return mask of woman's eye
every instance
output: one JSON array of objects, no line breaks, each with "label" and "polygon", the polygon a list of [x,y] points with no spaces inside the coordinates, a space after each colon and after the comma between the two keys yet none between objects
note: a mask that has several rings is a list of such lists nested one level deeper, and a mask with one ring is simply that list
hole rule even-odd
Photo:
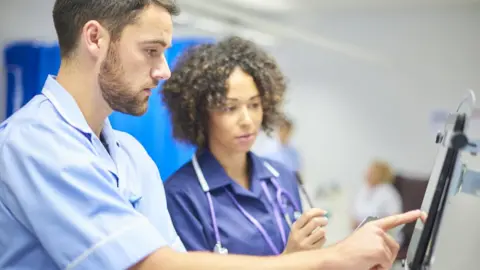
[{"label": "woman's eye", "polygon": [[230,105],[232,106],[225,105],[223,107],[222,105],[219,109],[221,110],[219,111],[226,112],[231,112],[235,110],[236,108],[236,106]]},{"label": "woman's eye", "polygon": [[230,112],[235,110],[237,108],[234,106],[227,106],[223,109],[227,112]]},{"label": "woman's eye", "polygon": [[260,103],[254,103],[250,105],[250,107],[256,109],[260,107]]}]

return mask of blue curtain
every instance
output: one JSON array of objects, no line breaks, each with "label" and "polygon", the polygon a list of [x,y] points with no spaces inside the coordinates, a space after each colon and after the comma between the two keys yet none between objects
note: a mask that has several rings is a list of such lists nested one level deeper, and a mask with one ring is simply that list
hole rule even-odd
[{"label": "blue curtain", "polygon": [[57,74],[60,63],[60,53],[57,44],[51,44],[27,41],[13,43],[7,46],[4,50],[4,64],[7,75],[7,87],[6,117],[8,117],[15,111],[25,104],[34,96],[41,91],[45,80],[48,74]]},{"label": "blue curtain", "polygon": [[[195,150],[194,147],[176,142],[173,138],[171,124],[168,111],[162,103],[161,88],[161,83],[157,89],[158,94],[152,95],[149,102],[149,109],[145,115],[137,117],[114,112],[109,118],[114,128],[131,134],[141,143],[159,168],[161,176],[164,180],[190,159]],[[14,42],[5,48],[4,53],[5,65],[7,72],[7,117],[30,100],[35,95],[40,92],[48,74],[57,74],[60,63],[60,55],[58,45],[33,42]],[[208,38],[179,38],[173,40],[172,47],[165,54],[170,67],[174,69],[176,58],[191,46],[214,41]]]}]

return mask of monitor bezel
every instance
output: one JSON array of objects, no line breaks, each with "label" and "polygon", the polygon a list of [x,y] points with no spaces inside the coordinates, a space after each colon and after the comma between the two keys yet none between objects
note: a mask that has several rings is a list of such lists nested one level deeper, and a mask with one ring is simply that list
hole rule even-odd
[{"label": "monitor bezel", "polygon": [[[412,259],[407,254],[407,263],[410,269],[415,270],[420,270],[429,265],[434,252],[435,244],[438,232],[448,196],[451,182],[454,175],[455,168],[459,157],[459,149],[451,146],[450,142],[446,140],[445,145],[440,146],[447,148],[444,160],[442,166],[429,208],[427,220],[426,220],[424,225]],[[467,119],[466,113],[456,115],[453,127],[451,131],[452,136],[446,136],[449,141],[456,134],[463,134],[465,130]],[[413,240],[416,232],[414,231],[414,235],[411,236]],[[409,249],[413,248],[413,245],[409,245]]]}]

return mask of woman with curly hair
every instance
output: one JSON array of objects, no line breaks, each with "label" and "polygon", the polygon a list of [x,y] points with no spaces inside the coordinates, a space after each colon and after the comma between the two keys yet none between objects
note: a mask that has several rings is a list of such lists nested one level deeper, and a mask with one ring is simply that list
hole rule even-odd
[{"label": "woman with curly hair", "polygon": [[174,137],[179,140],[196,146],[198,150],[191,160],[170,177],[165,184],[168,208],[177,231],[188,251],[203,250],[224,253],[259,255],[277,255],[296,251],[320,248],[325,242],[325,210],[311,209],[302,215],[301,203],[294,173],[278,163],[255,155],[250,150],[260,129],[270,132],[282,117],[281,107],[286,87],[284,77],[274,59],[252,42],[236,37],[232,37],[215,44],[204,44],[189,50],[179,61],[170,78],[163,86],[164,102],[170,111]]}]

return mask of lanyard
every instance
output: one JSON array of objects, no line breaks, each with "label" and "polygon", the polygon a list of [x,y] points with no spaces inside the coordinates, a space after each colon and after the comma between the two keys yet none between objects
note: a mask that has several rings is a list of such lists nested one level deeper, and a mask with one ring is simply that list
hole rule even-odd
[{"label": "lanyard", "polygon": [[[262,235],[263,237],[274,253],[274,254],[279,255],[280,253],[278,249],[275,245],[272,239],[268,234],[264,227],[260,224],[260,222],[244,209],[230,192],[227,189],[227,193],[230,197],[233,202],[240,211],[257,229]],[[280,230],[283,231],[283,228]]]},{"label": "lanyard", "polygon": [[[274,203],[273,197],[271,195],[268,189],[267,185],[265,181],[264,182],[263,180],[261,184],[265,194],[267,197],[274,211],[274,213],[278,228],[279,228],[284,245],[286,245],[287,241],[286,237],[286,233],[284,229],[283,223],[281,219],[279,209],[278,209],[280,206]],[[288,219],[287,218],[287,223],[289,223]],[[288,225],[291,227],[291,224]]]}]

